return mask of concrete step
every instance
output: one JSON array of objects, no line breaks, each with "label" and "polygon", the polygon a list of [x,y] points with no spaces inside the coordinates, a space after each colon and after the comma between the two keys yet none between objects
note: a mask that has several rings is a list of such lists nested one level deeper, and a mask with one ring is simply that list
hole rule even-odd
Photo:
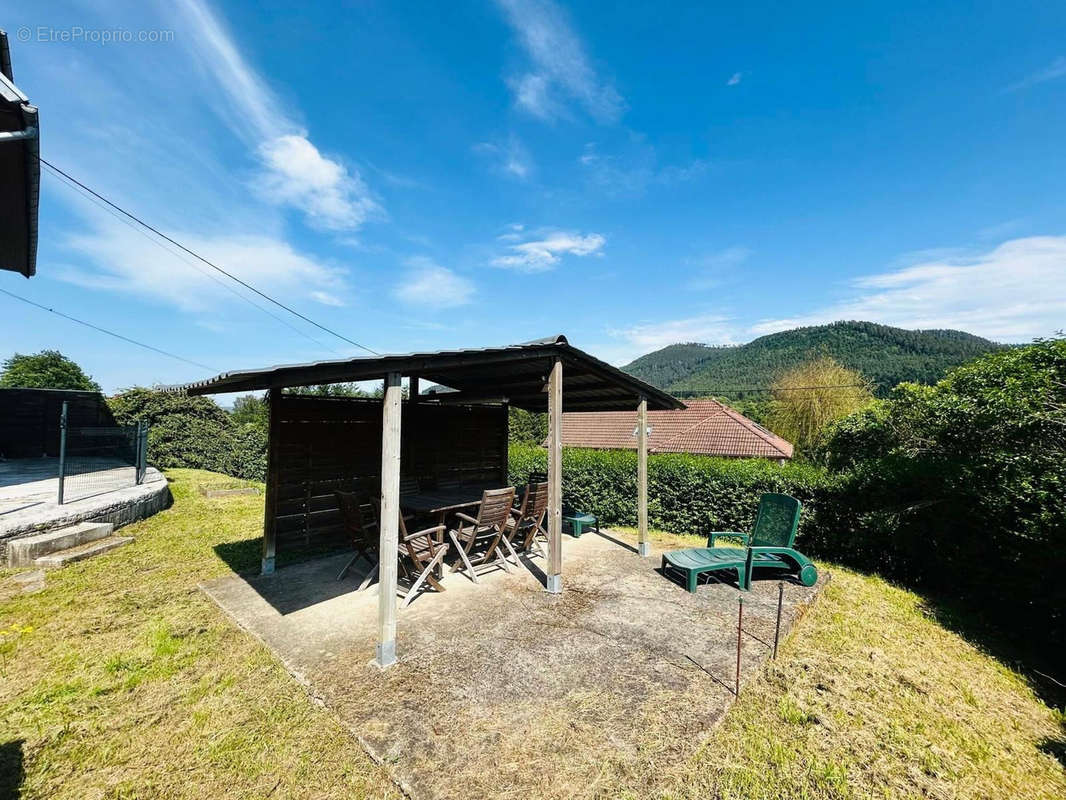
[{"label": "concrete step", "polygon": [[59,568],[71,563],[103,554],[134,541],[134,537],[108,536],[108,537],[83,544],[36,558],[34,562],[34,566],[47,569]]},{"label": "concrete step", "polygon": [[37,558],[75,547],[110,536],[115,528],[112,523],[84,522],[55,530],[30,536],[17,538],[9,541],[7,549],[9,566],[16,567],[31,566]]}]

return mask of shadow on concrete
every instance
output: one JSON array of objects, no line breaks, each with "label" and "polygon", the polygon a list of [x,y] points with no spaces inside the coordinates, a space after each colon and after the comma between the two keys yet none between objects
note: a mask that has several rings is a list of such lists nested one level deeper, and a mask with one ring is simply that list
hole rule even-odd
[{"label": "shadow on concrete", "polygon": [[274,575],[260,575],[261,561],[261,538],[245,540],[218,544],[214,548],[217,555],[250,587],[279,613],[286,615],[358,590],[370,567],[367,559],[362,559],[352,566],[340,581],[336,578],[351,557],[351,553],[334,551],[329,555],[312,551],[280,557]]},{"label": "shadow on concrete", "polygon": [[0,800],[16,800],[20,795],[20,789],[25,777],[23,749],[24,740],[16,739],[0,744]]},{"label": "shadow on concrete", "polygon": [[594,530],[588,532],[588,533],[597,535],[607,540],[620,547],[628,550],[633,553],[638,553],[638,549],[636,547],[621,539],[617,538],[602,530]]},{"label": "shadow on concrete", "polygon": [[39,505],[43,505],[43,501],[37,501],[13,508],[0,511],[0,516],[10,513],[14,513],[20,511]]}]

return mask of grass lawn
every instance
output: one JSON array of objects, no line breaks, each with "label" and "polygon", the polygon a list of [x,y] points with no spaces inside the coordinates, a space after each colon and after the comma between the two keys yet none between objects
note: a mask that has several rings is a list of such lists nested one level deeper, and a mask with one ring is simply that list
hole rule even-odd
[{"label": "grass lawn", "polygon": [[[138,541],[110,554],[49,574],[46,589],[33,595],[10,595],[9,572],[0,571],[0,643],[0,799],[9,796],[64,798],[300,798],[397,796],[391,784],[327,710],[320,708],[256,640],[240,631],[196,588],[199,581],[257,564],[262,497],[202,498],[196,487],[222,478],[196,470],[172,470],[174,508],[127,529]],[[1052,752],[1062,752],[1063,717],[1040,702],[1018,675],[935,622],[919,597],[873,578],[833,567],[833,581],[762,678],[755,682],[692,759],[669,767],[672,796],[750,798],[944,797],[1066,798],[1066,774]],[[609,795],[627,795],[624,784],[610,782]]]}]

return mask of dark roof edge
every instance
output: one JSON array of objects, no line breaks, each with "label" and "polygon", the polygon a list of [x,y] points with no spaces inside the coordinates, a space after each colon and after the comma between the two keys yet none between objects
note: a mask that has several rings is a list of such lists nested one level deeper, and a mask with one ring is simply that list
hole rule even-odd
[{"label": "dark roof edge", "polygon": [[[204,380],[160,387],[162,391],[196,394],[208,394],[263,390],[267,382],[279,388],[306,384],[300,378],[290,378],[279,381],[270,378],[284,372],[311,371],[317,368],[328,369],[334,366],[335,382],[350,380],[372,380],[391,370],[419,372],[434,369],[430,364],[419,363],[440,360],[471,358],[489,360],[495,356],[505,359],[521,358],[527,352],[530,358],[555,354],[581,362],[586,368],[602,374],[604,378],[630,388],[636,395],[645,396],[664,408],[685,408],[684,403],[661,390],[571,345],[563,334],[514,345],[421,353],[394,354],[273,366],[259,369],[227,371]],[[350,368],[351,377],[344,377],[345,366]]]}]

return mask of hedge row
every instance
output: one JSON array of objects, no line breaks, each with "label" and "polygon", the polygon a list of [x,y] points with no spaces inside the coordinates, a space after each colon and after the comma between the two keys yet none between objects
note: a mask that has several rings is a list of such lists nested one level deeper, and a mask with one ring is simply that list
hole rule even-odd
[{"label": "hedge row", "polygon": [[229,414],[209,398],[181,396],[137,387],[111,398],[107,401],[118,424],[131,424],[143,420],[149,423],[148,446],[148,463],[159,468],[185,467],[205,469],[246,479],[265,480],[266,471],[267,432],[261,425],[235,423]]},{"label": "hedge row", "polygon": [[[834,483],[828,473],[817,467],[796,463],[780,465],[764,459],[726,459],[680,454],[653,454],[648,457],[649,526],[674,533],[703,535],[712,531],[750,531],[761,494],[771,492],[790,494],[805,504],[799,535],[820,538],[813,533],[819,525],[819,510],[829,496]],[[603,524],[636,525],[637,459],[634,451],[569,449],[563,451],[563,499],[566,506],[596,514]],[[526,483],[531,473],[547,471],[547,452],[541,447],[512,443],[510,450],[510,479],[516,486]]]}]

